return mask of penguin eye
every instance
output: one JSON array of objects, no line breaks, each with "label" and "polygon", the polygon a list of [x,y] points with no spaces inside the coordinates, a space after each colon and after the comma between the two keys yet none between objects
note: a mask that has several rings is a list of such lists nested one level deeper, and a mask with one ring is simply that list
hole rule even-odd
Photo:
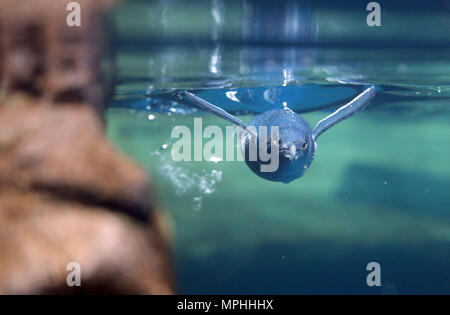
[{"label": "penguin eye", "polygon": [[308,145],[307,144],[305,141],[302,145],[303,149],[306,149]]}]

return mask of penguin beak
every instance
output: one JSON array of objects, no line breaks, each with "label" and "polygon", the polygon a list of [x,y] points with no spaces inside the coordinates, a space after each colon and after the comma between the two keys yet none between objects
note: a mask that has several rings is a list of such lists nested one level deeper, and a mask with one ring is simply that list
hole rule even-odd
[{"label": "penguin beak", "polygon": [[297,151],[295,145],[291,145],[289,148],[289,150],[286,150],[284,153],[285,157],[289,159],[292,163],[299,155],[298,156]]}]

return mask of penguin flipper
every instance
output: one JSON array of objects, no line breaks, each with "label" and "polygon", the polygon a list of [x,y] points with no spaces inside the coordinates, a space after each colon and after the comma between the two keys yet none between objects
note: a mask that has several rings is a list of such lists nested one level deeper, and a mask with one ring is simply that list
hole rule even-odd
[{"label": "penguin flipper", "polygon": [[221,108],[212,104],[201,98],[187,91],[183,91],[178,95],[182,97],[182,101],[201,109],[209,112],[215,115],[231,122],[246,129],[247,125],[241,120],[227,112]]},{"label": "penguin flipper", "polygon": [[313,131],[312,136],[315,142],[320,135],[334,125],[341,121],[346,119],[367,106],[376,94],[376,90],[373,85],[365,90],[351,101],[338,109],[333,113],[329,115],[323,119],[319,121]]}]

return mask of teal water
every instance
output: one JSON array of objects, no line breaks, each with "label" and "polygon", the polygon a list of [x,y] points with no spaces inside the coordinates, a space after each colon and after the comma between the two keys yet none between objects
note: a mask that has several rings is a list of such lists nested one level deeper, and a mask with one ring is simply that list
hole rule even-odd
[{"label": "teal water", "polygon": [[[383,26],[375,31],[364,24],[366,14],[355,0],[337,10],[329,2],[322,4],[288,1],[284,10],[298,14],[267,13],[263,6],[248,0],[246,6],[223,1],[196,1],[179,13],[177,1],[141,2],[132,0],[114,12],[118,28],[117,50],[119,73],[116,94],[107,112],[107,134],[115,145],[149,171],[158,194],[171,219],[177,277],[181,293],[364,293],[450,293],[450,163],[450,43],[444,27],[450,21],[446,1],[431,1],[428,7],[414,0],[408,8],[385,4]],[[193,127],[193,117],[202,117],[204,126],[217,125],[224,129],[230,123],[177,102],[158,99],[158,94],[169,89],[188,89],[248,122],[257,113],[287,105],[307,119],[312,126],[339,105],[351,99],[368,84],[378,85],[380,90],[370,107],[327,131],[318,141],[318,152],[312,165],[302,178],[287,185],[263,180],[252,173],[242,161],[173,162],[170,155],[172,128],[177,125]],[[301,22],[304,27],[289,29],[277,37],[259,21],[280,21]],[[368,287],[366,265],[373,260],[381,265],[381,287]],[[267,20],[267,14],[281,14],[282,19]],[[415,17],[421,24],[408,22],[408,17]]]}]

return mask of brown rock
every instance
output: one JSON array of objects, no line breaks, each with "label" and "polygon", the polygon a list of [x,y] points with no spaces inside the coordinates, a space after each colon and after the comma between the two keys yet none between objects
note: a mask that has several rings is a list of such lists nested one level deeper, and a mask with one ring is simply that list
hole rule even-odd
[{"label": "brown rock", "polygon": [[70,1],[38,0],[0,0],[0,68],[0,83],[2,88],[9,92],[21,91],[54,103],[73,103],[86,102],[96,107],[101,114],[106,99],[112,91],[113,64],[111,60],[111,51],[108,47],[109,37],[109,30],[104,24],[107,19],[107,8],[115,1],[101,0],[77,0],[81,8],[81,26],[68,26],[66,20],[70,12],[66,8]]},{"label": "brown rock", "polygon": [[[162,255],[161,238],[154,226],[149,228],[125,216],[110,212],[110,209],[99,206],[71,202],[48,195],[15,191],[1,190],[0,221],[2,228],[0,232],[0,294],[18,293],[22,294],[53,293],[109,293],[168,294],[172,292],[171,277],[167,257]],[[81,287],[67,287],[66,278],[69,273],[66,269],[68,262],[78,262],[81,267]]]},{"label": "brown rock", "polygon": [[148,182],[145,173],[124,157],[112,150],[103,133],[102,124],[95,116],[90,106],[81,104],[55,107],[48,104],[18,98],[14,99],[9,98],[7,105],[0,106],[0,184],[24,190],[29,189],[46,192],[50,191],[65,198],[82,199],[88,201],[105,204],[117,209],[123,209],[138,217],[145,218],[152,201],[148,192]]},{"label": "brown rock", "polygon": [[82,270],[81,292],[148,293],[172,293],[171,264],[166,242],[157,219],[158,214],[146,177],[141,169],[112,149],[102,133],[102,125],[89,105],[52,106],[17,97],[0,106],[0,227],[0,293],[37,293],[48,292],[69,293],[77,290],[66,286],[66,265],[72,261],[80,262]]},{"label": "brown rock", "polygon": [[[110,58],[104,29],[105,9],[112,1],[102,0],[77,0],[82,9],[82,27],[69,27],[66,23],[68,1],[42,0],[0,0],[0,293],[128,293],[165,294],[173,292],[171,261],[162,217],[144,171],[112,148],[103,134],[102,116],[105,100],[112,91],[113,67],[102,67]],[[81,287],[66,286],[67,266],[69,262],[78,262],[81,267]]]}]

